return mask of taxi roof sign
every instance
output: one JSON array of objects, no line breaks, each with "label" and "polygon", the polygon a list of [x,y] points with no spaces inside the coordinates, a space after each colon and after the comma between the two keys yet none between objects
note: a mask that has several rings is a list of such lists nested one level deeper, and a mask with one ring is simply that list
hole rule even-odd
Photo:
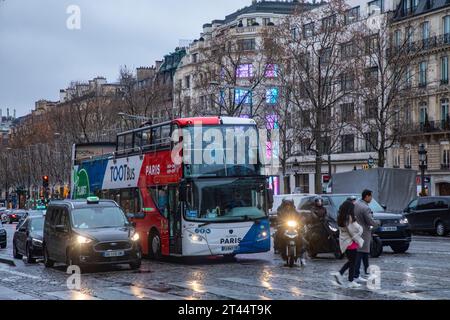
[{"label": "taxi roof sign", "polygon": [[93,196],[87,198],[87,203],[90,204],[98,204],[100,200],[99,197]]}]

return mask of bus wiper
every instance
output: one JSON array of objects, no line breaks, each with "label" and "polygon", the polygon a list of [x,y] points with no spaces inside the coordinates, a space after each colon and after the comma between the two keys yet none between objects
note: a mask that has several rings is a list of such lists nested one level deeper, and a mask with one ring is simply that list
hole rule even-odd
[{"label": "bus wiper", "polygon": [[199,228],[202,228],[213,223],[214,222],[206,222],[203,224],[199,225]]}]

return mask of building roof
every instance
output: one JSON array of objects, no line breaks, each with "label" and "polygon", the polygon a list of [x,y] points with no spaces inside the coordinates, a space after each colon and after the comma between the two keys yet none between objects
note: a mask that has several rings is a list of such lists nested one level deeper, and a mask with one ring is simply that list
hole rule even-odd
[{"label": "building roof", "polygon": [[231,14],[226,16],[224,20],[216,20],[212,21],[213,24],[217,23],[222,24],[226,24],[231,22],[235,20],[240,16],[245,14],[258,13],[288,14],[292,14],[298,6],[303,6],[311,9],[320,5],[320,3],[315,4],[311,3],[303,4],[296,0],[286,1],[269,1],[255,1],[249,6],[243,8]]},{"label": "building roof", "polygon": [[401,1],[396,11],[395,15],[393,19],[394,22],[400,21],[406,19],[424,14],[441,9],[448,7],[450,7],[450,0],[422,0],[418,1],[417,7],[407,9],[405,5],[407,0],[401,0]]}]

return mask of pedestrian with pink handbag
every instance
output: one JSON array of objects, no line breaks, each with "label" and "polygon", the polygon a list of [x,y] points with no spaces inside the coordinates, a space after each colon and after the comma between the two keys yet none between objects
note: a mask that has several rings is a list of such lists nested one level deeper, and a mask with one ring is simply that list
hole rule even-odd
[{"label": "pedestrian with pink handbag", "polygon": [[355,206],[352,201],[347,200],[347,201],[343,203],[339,210],[337,222],[339,227],[340,235],[339,239],[341,251],[346,255],[348,261],[346,263],[339,272],[333,273],[334,278],[339,285],[344,285],[345,282],[343,277],[346,271],[349,270],[348,283],[347,288],[357,288],[362,286],[353,280],[355,280],[355,275],[357,252],[364,245],[364,241],[362,237],[363,229],[356,221],[355,212],[354,213]]}]

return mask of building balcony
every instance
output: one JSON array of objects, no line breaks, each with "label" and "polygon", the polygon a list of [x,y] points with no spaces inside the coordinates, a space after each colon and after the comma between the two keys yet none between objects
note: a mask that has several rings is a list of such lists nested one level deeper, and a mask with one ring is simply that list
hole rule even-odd
[{"label": "building balcony", "polygon": [[450,33],[429,37],[431,38],[419,40],[406,45],[405,46],[395,47],[388,49],[388,54],[397,55],[401,51],[407,54],[417,54],[425,52],[429,50],[442,48],[445,47],[450,46]]},{"label": "building balcony", "polygon": [[450,132],[450,120],[442,120],[440,121],[430,121],[423,123],[406,124],[401,128],[403,128],[401,134],[404,136],[408,135],[423,134],[436,134]]}]

